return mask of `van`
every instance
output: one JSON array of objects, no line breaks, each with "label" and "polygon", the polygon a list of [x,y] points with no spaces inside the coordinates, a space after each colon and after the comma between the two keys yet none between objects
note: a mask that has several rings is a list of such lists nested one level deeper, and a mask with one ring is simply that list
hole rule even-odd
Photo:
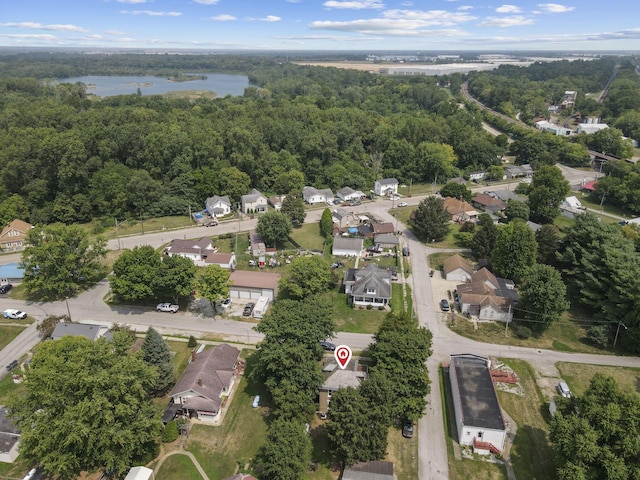
[{"label": "van", "polygon": [[263,317],[267,310],[270,302],[269,298],[265,296],[261,296],[256,302],[253,311],[253,317],[259,319]]},{"label": "van", "polygon": [[410,252],[409,247],[405,246],[402,249],[402,255],[405,256],[410,256]]}]

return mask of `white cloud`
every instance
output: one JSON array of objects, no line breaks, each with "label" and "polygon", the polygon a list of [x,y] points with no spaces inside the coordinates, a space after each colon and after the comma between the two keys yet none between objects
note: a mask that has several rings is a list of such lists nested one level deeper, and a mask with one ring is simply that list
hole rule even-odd
[{"label": "white cloud", "polygon": [[232,21],[237,20],[237,17],[227,14],[223,14],[212,17],[210,17],[211,20],[218,21]]},{"label": "white cloud", "polygon": [[522,10],[518,7],[513,5],[510,5],[506,4],[496,8],[496,12],[501,13],[520,13],[521,11]]},{"label": "white cloud", "polygon": [[283,36],[277,35],[270,38],[283,40],[302,41],[310,40],[313,41],[323,41],[348,42],[370,42],[373,40],[379,40],[381,41],[385,39],[382,37],[374,38],[376,37],[356,37],[352,36],[330,35],[316,35],[294,36]]},{"label": "white cloud", "polygon": [[215,5],[220,1],[218,0],[192,0],[196,3],[204,5]]},{"label": "white cloud", "polygon": [[575,10],[575,7],[567,6],[559,4],[551,3],[546,4],[538,4],[538,8],[539,7],[546,13],[564,13],[569,12]]},{"label": "white cloud", "polygon": [[120,35],[124,35],[127,33],[122,31],[116,30],[108,30],[104,32],[107,33],[105,34],[120,36]]},{"label": "white cloud", "polygon": [[51,24],[45,25],[35,22],[9,22],[5,23],[0,23],[0,26],[13,27],[18,28],[29,29],[33,29],[55,31],[63,31],[84,32],[88,32],[84,28],[69,24]]},{"label": "white cloud", "polygon": [[277,22],[281,20],[281,17],[273,15],[267,15],[266,17],[259,19],[260,21],[269,22]]},{"label": "white cloud", "polygon": [[164,11],[139,10],[130,11],[128,10],[121,10],[120,13],[134,15],[162,16],[172,16],[174,17],[183,15],[181,12],[177,12],[171,11],[170,12]]},{"label": "white cloud", "polygon": [[444,30],[434,30],[420,29],[424,26],[419,22],[407,20],[369,19],[370,20],[338,21],[315,21],[308,26],[313,29],[321,29],[343,31],[356,32],[368,35],[382,35],[412,37],[419,36],[455,36],[466,35],[463,31],[454,29]]},{"label": "white cloud", "polygon": [[553,44],[565,44],[570,43],[575,44],[594,43],[612,40],[621,40],[625,41],[632,40],[640,40],[640,28],[613,32],[608,32],[577,34],[567,34],[545,35],[522,37],[510,37],[504,36],[473,38],[464,39],[460,40],[461,43],[474,44],[484,43],[503,44],[538,44],[542,43]]},{"label": "white cloud", "polygon": [[530,25],[535,23],[533,19],[518,15],[517,16],[505,17],[487,17],[487,19],[477,25],[487,27],[494,27],[505,28],[519,26]]},{"label": "white cloud", "polygon": [[378,0],[352,0],[348,1],[338,0],[328,0],[323,3],[324,7],[339,9],[380,9],[384,8],[384,4]]},{"label": "white cloud", "polygon": [[0,36],[8,38],[22,40],[22,39],[33,40],[55,41],[58,38],[54,35],[46,34],[2,34]]},{"label": "white cloud", "polygon": [[461,6],[456,9],[459,11],[468,11],[473,9],[474,8],[473,6],[465,5],[466,6]]},{"label": "white cloud", "polygon": [[383,12],[383,17],[390,19],[419,21],[421,27],[428,26],[449,26],[473,20],[477,18],[464,12],[450,12],[442,10],[435,10],[427,11],[394,9]]}]

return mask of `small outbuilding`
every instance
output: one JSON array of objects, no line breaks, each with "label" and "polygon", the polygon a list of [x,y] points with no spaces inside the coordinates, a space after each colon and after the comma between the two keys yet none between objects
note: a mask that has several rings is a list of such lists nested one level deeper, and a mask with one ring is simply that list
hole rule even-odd
[{"label": "small outbuilding", "polygon": [[347,468],[346,467],[342,474],[342,480],[395,480],[393,464],[394,463],[386,461],[370,461],[368,462],[361,462]]},{"label": "small outbuilding", "polygon": [[473,273],[473,269],[471,265],[468,261],[458,254],[454,254],[445,260],[443,266],[444,275],[446,280],[452,281],[467,282],[471,277]]},{"label": "small outbuilding", "polygon": [[337,235],[339,236],[334,237],[332,249],[332,254],[335,256],[339,256],[352,257],[350,256],[360,257],[362,254],[364,242],[364,238],[354,238],[344,237]]},{"label": "small outbuilding", "polygon": [[155,478],[153,470],[143,466],[137,466],[131,468],[124,480],[154,480]]},{"label": "small outbuilding", "polygon": [[271,303],[276,299],[278,292],[278,283],[281,275],[277,273],[258,271],[234,270],[231,274],[229,279],[231,284],[229,291],[229,297],[250,300],[258,300],[261,296],[268,297]]}]

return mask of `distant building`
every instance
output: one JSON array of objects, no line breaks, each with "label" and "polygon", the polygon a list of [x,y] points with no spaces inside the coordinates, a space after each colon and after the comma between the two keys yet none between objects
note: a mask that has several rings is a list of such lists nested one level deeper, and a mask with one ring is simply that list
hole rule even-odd
[{"label": "distant building", "polygon": [[596,132],[610,127],[605,123],[599,123],[600,118],[594,117],[588,117],[584,123],[580,123],[576,129],[576,133],[581,134],[579,133],[592,134]]},{"label": "distant building", "polygon": [[374,192],[376,195],[383,196],[393,195],[398,193],[398,188],[399,184],[397,178],[386,178],[384,179],[376,180],[374,184]]},{"label": "distant building", "polygon": [[25,247],[27,234],[34,227],[30,224],[19,219],[15,219],[5,226],[0,233],[0,250],[7,252],[8,251],[16,251],[21,250]]},{"label": "distant building", "polygon": [[545,120],[539,121],[535,123],[536,128],[540,130],[548,132],[553,134],[557,136],[571,136],[574,132],[569,128],[563,127],[552,123]]}]

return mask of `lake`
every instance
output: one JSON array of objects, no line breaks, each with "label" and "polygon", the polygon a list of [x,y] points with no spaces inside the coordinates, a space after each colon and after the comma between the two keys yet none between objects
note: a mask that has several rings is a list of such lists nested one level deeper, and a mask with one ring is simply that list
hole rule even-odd
[{"label": "lake", "polygon": [[248,76],[210,73],[192,75],[205,75],[206,79],[197,79],[186,81],[170,81],[165,77],[145,76],[88,76],[69,78],[59,80],[60,83],[72,83],[81,82],[88,86],[87,93],[103,97],[118,95],[135,94],[139,87],[142,95],[149,95],[162,94],[173,91],[198,90],[206,90],[215,92],[218,97],[223,97],[227,95],[238,96],[242,95],[246,87],[250,86]]}]

